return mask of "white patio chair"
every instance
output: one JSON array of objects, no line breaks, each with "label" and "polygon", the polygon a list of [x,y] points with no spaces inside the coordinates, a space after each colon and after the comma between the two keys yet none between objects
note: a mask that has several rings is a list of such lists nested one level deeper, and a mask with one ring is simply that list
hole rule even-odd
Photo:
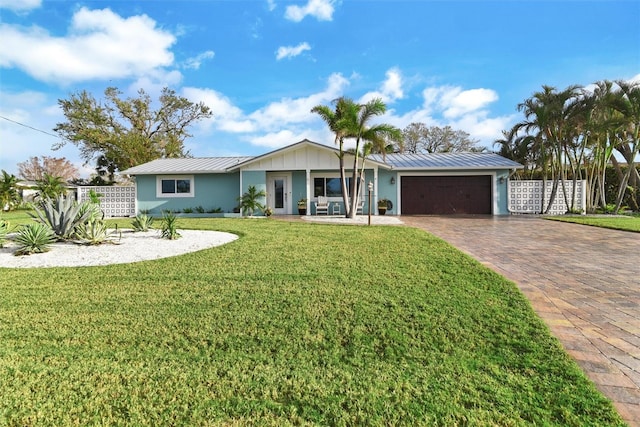
[{"label": "white patio chair", "polygon": [[318,196],[317,200],[318,201],[314,202],[316,211],[316,215],[318,215],[323,212],[324,212],[325,215],[328,215],[329,209],[329,203],[327,197],[323,196]]}]

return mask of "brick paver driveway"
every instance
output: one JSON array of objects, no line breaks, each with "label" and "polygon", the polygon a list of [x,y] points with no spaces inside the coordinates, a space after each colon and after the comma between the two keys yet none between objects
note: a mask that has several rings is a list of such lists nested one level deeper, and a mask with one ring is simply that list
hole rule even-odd
[{"label": "brick paver driveway", "polygon": [[456,217],[402,216],[402,222],[423,229],[447,241],[517,284],[538,314],[599,389],[612,400],[622,417],[632,426],[640,425],[640,234],[564,223],[526,216],[494,217]]}]

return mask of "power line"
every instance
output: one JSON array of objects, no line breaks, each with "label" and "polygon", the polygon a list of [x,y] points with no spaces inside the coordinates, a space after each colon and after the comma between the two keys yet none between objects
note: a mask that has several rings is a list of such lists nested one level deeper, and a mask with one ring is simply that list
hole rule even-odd
[{"label": "power line", "polygon": [[1,115],[0,114],[0,118],[8,121],[13,123],[30,129],[44,134],[50,136],[60,139],[61,137],[58,135],[53,134],[49,132],[39,129],[23,123],[10,119]]}]

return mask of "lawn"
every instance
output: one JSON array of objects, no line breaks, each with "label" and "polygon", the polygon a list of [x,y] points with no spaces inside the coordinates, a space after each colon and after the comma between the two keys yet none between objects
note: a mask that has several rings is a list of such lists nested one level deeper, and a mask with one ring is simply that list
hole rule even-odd
[{"label": "lawn", "polygon": [[612,229],[636,232],[640,232],[640,216],[565,216],[561,217],[549,217],[548,219],[567,222]]},{"label": "lawn", "polygon": [[600,394],[552,336],[514,285],[426,232],[406,227],[362,227],[244,219],[181,219],[183,227],[234,232],[242,237],[229,245],[172,258],[125,265],[86,268],[0,269],[0,424],[12,426],[35,425],[425,425],[531,425],[593,426],[624,425],[609,402]]}]

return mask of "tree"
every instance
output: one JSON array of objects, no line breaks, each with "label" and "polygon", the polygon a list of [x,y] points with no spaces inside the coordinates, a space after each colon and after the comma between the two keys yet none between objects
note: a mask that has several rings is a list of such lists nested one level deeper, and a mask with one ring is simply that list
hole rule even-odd
[{"label": "tree", "polygon": [[18,175],[23,179],[31,181],[39,181],[43,179],[45,174],[58,177],[67,182],[77,179],[79,174],[77,168],[69,161],[65,157],[59,158],[44,156],[41,159],[35,156],[24,162],[18,163]]},{"label": "tree", "polygon": [[112,164],[115,169],[121,170],[159,158],[183,157],[188,155],[184,147],[184,140],[191,136],[188,132],[189,126],[202,119],[211,117],[210,109],[202,103],[195,104],[167,88],[163,89],[159,99],[159,106],[156,111],[151,108],[152,99],[142,88],[135,98],[121,99],[122,92],[113,86],[105,90],[105,101],[101,102],[85,91],[72,94],[69,100],[60,99],[58,102],[62,109],[67,121],[56,125],[54,129],[61,137],[63,141],[52,148],[58,149],[70,142],[78,147],[82,157],[88,164],[104,156],[102,164]]},{"label": "tree", "polygon": [[50,175],[45,173],[42,180],[37,181],[36,187],[38,192],[38,196],[43,200],[49,199],[54,200],[66,193],[66,190],[64,186],[64,182],[62,178]]},{"label": "tree", "polygon": [[247,213],[251,216],[253,216],[254,211],[259,210],[265,211],[266,207],[260,202],[260,199],[264,199],[266,196],[266,192],[263,190],[258,191],[255,186],[249,186],[247,191],[243,195],[237,199],[240,203],[241,212],[244,214]]},{"label": "tree", "polygon": [[472,151],[477,152],[484,151],[485,148],[477,146],[478,140],[471,139],[469,134],[460,130],[455,130],[449,126],[442,127],[434,126],[428,126],[424,123],[420,123],[412,122],[402,130],[402,142],[396,145],[396,151],[402,153],[410,153],[414,154],[423,153],[464,152]]},{"label": "tree", "polygon": [[627,168],[619,184],[619,191],[616,199],[616,203],[614,213],[618,213],[620,208],[626,191],[630,193],[630,201],[634,210],[640,210],[638,203],[638,194],[640,191],[640,175],[637,170],[635,161],[640,151],[640,82],[631,83],[622,81],[615,81],[619,88],[611,102],[611,106],[620,114],[621,120],[620,144],[616,146],[617,151],[623,156],[627,163]]},{"label": "tree", "polygon": [[[386,124],[380,124],[370,125],[370,121],[375,117],[384,114],[386,110],[386,106],[379,97],[364,104],[357,104],[351,98],[342,97],[334,102],[336,109],[334,113],[327,106],[316,106],[311,111],[319,114],[327,123],[330,129],[335,135],[335,139],[340,145],[339,156],[341,160],[340,167],[344,203],[346,208],[346,217],[355,218],[361,187],[360,183],[364,177],[364,163],[367,154],[366,149],[372,147],[386,146],[388,141],[397,141],[401,139],[401,131],[393,126]],[[352,177],[349,192],[346,192],[346,174],[344,168],[344,141],[348,138],[355,139],[355,147],[352,151],[353,157]],[[358,164],[362,154],[362,169],[358,170]],[[349,201],[349,194],[353,197]]]},{"label": "tree", "polygon": [[2,170],[2,179],[0,182],[0,210],[11,210],[15,205],[19,204],[20,200],[20,195],[17,188],[17,185],[19,181],[15,175],[7,173],[5,170]]}]

